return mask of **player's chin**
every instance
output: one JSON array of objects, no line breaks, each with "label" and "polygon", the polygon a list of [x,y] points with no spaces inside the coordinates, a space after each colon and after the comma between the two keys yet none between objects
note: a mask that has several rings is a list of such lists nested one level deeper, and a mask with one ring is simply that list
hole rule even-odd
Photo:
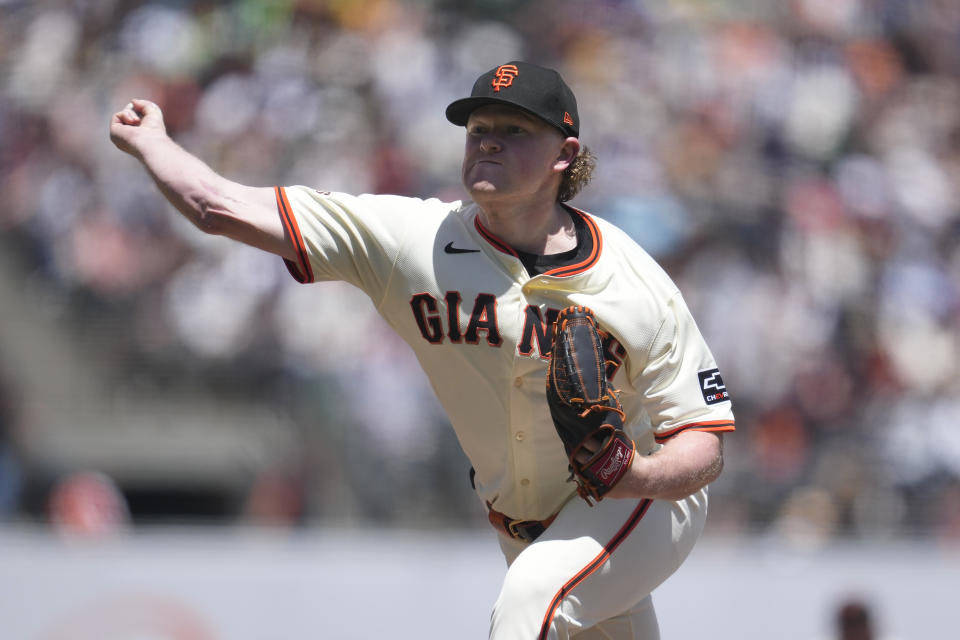
[{"label": "player's chin", "polygon": [[467,190],[471,195],[473,199],[487,197],[496,195],[500,192],[496,184],[488,180],[482,179],[465,181],[465,186]]}]

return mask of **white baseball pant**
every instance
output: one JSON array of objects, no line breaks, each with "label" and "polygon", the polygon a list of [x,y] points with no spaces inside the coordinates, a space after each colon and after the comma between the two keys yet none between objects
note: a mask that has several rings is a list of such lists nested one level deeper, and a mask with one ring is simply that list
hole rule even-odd
[{"label": "white baseball pant", "polygon": [[498,535],[508,565],[508,570],[491,617],[489,640],[659,640],[659,628],[651,597],[652,591],[676,571],[688,555],[702,532],[707,512],[707,492],[706,488],[681,501],[622,500],[606,499],[592,507],[576,497],[567,503],[547,530],[531,544]]}]

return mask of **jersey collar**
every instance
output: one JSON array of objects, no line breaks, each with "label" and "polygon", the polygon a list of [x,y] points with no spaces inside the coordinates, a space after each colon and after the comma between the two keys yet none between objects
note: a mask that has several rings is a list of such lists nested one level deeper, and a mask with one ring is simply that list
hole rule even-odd
[{"label": "jersey collar", "polygon": [[[584,272],[592,267],[598,260],[602,250],[602,237],[598,227],[590,215],[576,208],[563,204],[564,208],[572,215],[579,216],[586,225],[592,244],[592,248],[588,255],[576,263],[560,266],[545,272],[541,275],[556,277],[570,277]],[[487,229],[482,223],[478,214],[474,218],[475,228],[482,238],[499,251],[506,254],[519,259],[517,252],[504,241]]]}]

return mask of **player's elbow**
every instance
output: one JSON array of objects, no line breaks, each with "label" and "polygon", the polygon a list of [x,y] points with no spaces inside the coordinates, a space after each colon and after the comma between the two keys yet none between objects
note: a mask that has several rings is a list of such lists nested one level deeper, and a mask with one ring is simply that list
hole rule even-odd
[{"label": "player's elbow", "polygon": [[722,472],[724,465],[724,461],[722,449],[720,449],[717,454],[713,462],[708,467],[705,474],[705,485],[713,482],[718,479]]},{"label": "player's elbow", "polygon": [[670,500],[682,500],[698,492],[716,480],[719,476],[723,467],[723,460],[721,455],[711,462],[693,471],[687,479],[671,489],[665,491],[657,497]]},{"label": "player's elbow", "polygon": [[724,466],[722,439],[722,434],[705,434],[700,437],[700,445],[699,464],[695,465],[688,484],[675,494],[669,497],[673,499],[682,499],[699,491],[719,478]]},{"label": "player's elbow", "polygon": [[229,209],[222,204],[214,192],[202,191],[187,197],[188,210],[186,214],[191,223],[201,231],[210,235],[227,235],[234,218]]},{"label": "player's elbow", "polygon": [[194,225],[201,231],[210,235],[225,235],[225,231],[227,226],[227,221],[222,212],[219,212],[206,206],[200,206],[195,209],[191,219]]},{"label": "player's elbow", "polygon": [[724,466],[723,445],[723,435],[718,433],[712,441],[711,454],[708,458],[706,464],[704,465],[702,477],[704,486],[711,483],[719,478]]}]

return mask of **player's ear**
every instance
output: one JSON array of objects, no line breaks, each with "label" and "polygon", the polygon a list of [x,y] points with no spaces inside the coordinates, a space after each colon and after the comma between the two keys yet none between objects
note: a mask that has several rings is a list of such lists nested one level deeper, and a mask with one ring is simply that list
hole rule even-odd
[{"label": "player's ear", "polygon": [[561,173],[567,169],[573,162],[576,158],[580,149],[580,144],[578,138],[574,137],[567,137],[563,142],[556,157],[553,168],[556,172]]}]

